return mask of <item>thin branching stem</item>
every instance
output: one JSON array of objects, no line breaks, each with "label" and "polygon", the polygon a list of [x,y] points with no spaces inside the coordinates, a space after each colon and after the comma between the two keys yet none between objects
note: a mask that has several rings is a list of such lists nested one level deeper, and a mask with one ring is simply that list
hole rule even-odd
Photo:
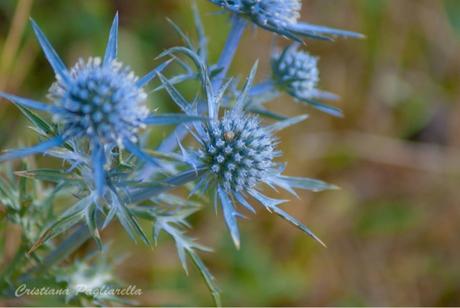
[{"label": "thin branching stem", "polygon": [[[218,90],[221,86],[233,61],[235,55],[242,36],[246,27],[247,23],[245,20],[236,15],[232,17],[232,26],[229,33],[224,47],[218,60],[217,67],[220,71],[213,79],[213,88]],[[182,141],[187,134],[188,130],[184,125],[179,125],[160,145],[157,150],[161,152],[170,152],[175,150],[178,144],[177,141]]]},{"label": "thin branching stem", "polygon": [[229,33],[228,37],[217,64],[217,69],[220,70],[213,80],[213,88],[217,90],[220,88],[223,82],[232,63],[242,36],[247,25],[247,21],[238,16],[234,15],[232,18],[232,27]]}]

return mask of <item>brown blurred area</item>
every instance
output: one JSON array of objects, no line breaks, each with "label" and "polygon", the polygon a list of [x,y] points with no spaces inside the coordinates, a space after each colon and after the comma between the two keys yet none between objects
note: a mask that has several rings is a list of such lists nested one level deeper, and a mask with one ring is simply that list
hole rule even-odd
[{"label": "brown blurred area", "polygon": [[[242,244],[239,251],[233,247],[222,218],[211,206],[193,217],[191,234],[216,251],[203,255],[223,291],[223,304],[231,306],[460,306],[460,68],[460,0],[303,0],[302,20],[362,32],[368,37],[364,40],[338,40],[334,43],[309,41],[305,49],[320,57],[321,88],[337,93],[342,98],[336,104],[344,110],[345,118],[339,119],[324,115],[283,96],[269,105],[274,110],[290,115],[309,113],[310,119],[283,132],[280,137],[288,174],[318,178],[339,185],[342,190],[319,193],[302,193],[283,207],[306,224],[329,246],[326,250],[288,224],[260,208],[255,216],[241,222]],[[102,0],[69,2],[52,0],[0,0],[0,89],[39,99],[43,98],[53,76],[30,31],[27,19],[30,14],[41,24],[66,62],[71,64],[79,57],[101,52],[113,13],[118,10],[121,17],[120,44],[121,58],[142,74],[154,66],[154,57],[165,48],[181,43],[165,20],[168,16],[190,33],[193,26],[189,0]],[[143,288],[144,296],[135,299],[142,305],[212,305],[211,298],[197,270],[185,276],[177,258],[174,245],[166,238],[153,250],[132,243],[120,228],[114,227],[104,233],[104,238],[113,240],[113,253],[128,255],[117,271],[125,282]],[[236,75],[245,76],[256,59],[261,61],[258,79],[269,76],[272,35],[261,30],[248,29],[231,70]],[[34,141],[23,119],[14,108],[2,102],[0,106],[0,149]],[[211,59],[217,58],[228,30],[228,20],[206,1],[198,0],[210,41]],[[173,105],[166,95],[158,94],[151,101],[164,112]],[[166,133],[159,129],[158,140]]]}]

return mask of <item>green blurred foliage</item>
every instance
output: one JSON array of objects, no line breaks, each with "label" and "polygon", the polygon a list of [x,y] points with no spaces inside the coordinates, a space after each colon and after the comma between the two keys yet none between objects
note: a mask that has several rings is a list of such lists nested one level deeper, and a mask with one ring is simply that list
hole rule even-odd
[{"label": "green blurred foliage", "polygon": [[[308,42],[307,49],[320,56],[321,87],[343,96],[339,103],[347,116],[343,119],[334,119],[296,104],[286,96],[271,104],[272,108],[290,114],[311,112],[310,120],[283,133],[281,147],[287,160],[289,174],[320,178],[342,186],[341,191],[316,194],[302,193],[299,200],[292,200],[287,209],[310,226],[330,247],[324,249],[287,224],[260,210],[257,216],[242,222],[242,248],[235,251],[227,234],[220,213],[216,216],[212,208],[194,216],[191,234],[207,245],[215,247],[215,252],[203,256],[221,285],[224,305],[283,306],[421,306],[460,305],[460,251],[458,247],[460,230],[460,142],[457,135],[460,129],[460,2],[456,0],[435,1],[431,0],[304,0],[303,20],[350,29],[366,34],[366,41],[340,40],[334,43]],[[141,75],[156,65],[155,56],[166,48],[181,43],[164,18],[170,18],[191,33],[192,19],[189,0],[79,0],[75,1],[35,0],[28,14],[38,21],[66,62],[71,65],[78,58],[102,53],[111,19],[117,9],[121,17],[120,57]],[[153,250],[132,244],[119,227],[115,226],[103,233],[104,240],[113,239],[113,254],[129,254],[117,271],[126,284],[134,284],[144,289],[144,296],[133,299],[142,305],[213,305],[210,297],[196,270],[187,276],[183,273],[171,242],[165,239]],[[17,38],[19,42],[12,61],[0,65],[0,89],[43,100],[53,76],[27,25]],[[262,60],[258,79],[269,75],[269,53],[273,37],[260,30],[249,30],[244,38],[231,72],[243,77],[257,58]],[[0,149],[33,143],[33,139],[24,119],[14,107],[0,103]],[[211,59],[216,59],[223,45],[228,28],[227,16],[212,14],[217,11],[204,0],[198,0],[210,41]],[[0,51],[4,50],[19,0],[0,0]],[[163,112],[175,107],[164,93],[154,93],[150,103]],[[33,297],[13,304],[43,305],[56,304],[56,300]],[[161,128],[152,132],[152,144],[159,142],[170,130]],[[188,97],[194,98],[196,88],[191,84],[181,88]],[[14,236],[9,226],[0,226],[0,232]]]}]

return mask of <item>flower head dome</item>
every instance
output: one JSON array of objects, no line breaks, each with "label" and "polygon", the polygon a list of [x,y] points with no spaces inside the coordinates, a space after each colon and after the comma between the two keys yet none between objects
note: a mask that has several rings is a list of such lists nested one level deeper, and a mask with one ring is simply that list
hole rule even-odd
[{"label": "flower head dome", "polygon": [[210,165],[210,169],[216,178],[216,181],[222,185],[226,191],[232,191],[239,192],[243,190],[250,190],[260,181],[266,178],[274,166],[273,159],[276,155],[274,148],[275,143],[273,138],[269,132],[260,127],[258,117],[229,112],[219,121],[213,121],[205,127],[206,134],[204,139],[204,145],[205,161]]},{"label": "flower head dome", "polygon": [[274,57],[272,61],[272,65],[273,79],[278,86],[283,89],[291,95],[295,97],[299,97],[310,98],[314,96],[319,81],[318,58],[311,55],[306,52],[297,49],[297,45],[292,45],[291,47],[287,48],[279,55]]},{"label": "flower head dome", "polygon": [[60,78],[50,89],[48,96],[67,112],[56,114],[56,118],[64,123],[65,129],[72,133],[86,136],[101,143],[116,142],[121,144],[125,138],[135,142],[138,129],[145,126],[144,121],[147,117],[149,112],[146,105],[147,96],[144,90],[136,84],[138,79],[130,68],[115,60],[104,66],[100,58],[91,58],[87,61],[80,60],[70,71],[71,82],[64,82]]},{"label": "flower head dome", "polygon": [[320,79],[318,65],[318,58],[306,52],[299,49],[299,43],[293,43],[282,51],[274,54],[272,58],[272,84],[278,89],[287,93],[298,101],[309,105],[319,110],[334,116],[341,117],[343,112],[338,108],[321,103],[318,99],[335,100],[338,98],[335,94],[319,90],[318,85]]}]

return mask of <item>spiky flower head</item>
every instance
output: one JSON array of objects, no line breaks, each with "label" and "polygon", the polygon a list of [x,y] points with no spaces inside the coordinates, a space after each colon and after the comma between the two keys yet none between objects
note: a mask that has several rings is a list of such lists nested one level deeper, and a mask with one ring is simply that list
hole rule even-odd
[{"label": "spiky flower head", "polygon": [[222,119],[210,122],[205,128],[205,134],[203,142],[204,161],[208,164],[219,185],[222,185],[226,191],[233,191],[238,192],[243,190],[250,190],[260,181],[267,177],[267,176],[274,167],[273,159],[278,154],[274,149],[275,141],[271,134],[261,126],[257,117],[233,112],[227,112]]},{"label": "spiky flower head", "polygon": [[149,113],[146,104],[147,95],[143,89],[136,84],[138,79],[128,66],[124,66],[120,61],[114,60],[107,65],[103,65],[101,58],[91,58],[86,61],[80,59],[70,71],[70,82],[65,82],[60,78],[50,87],[49,96],[58,106],[62,107],[65,112],[56,114],[56,118],[64,123],[66,131],[71,134],[84,135],[102,144],[114,142],[121,144],[123,140],[128,139],[135,142],[139,128],[145,126],[144,122]]},{"label": "spiky flower head", "polygon": [[339,108],[322,103],[321,100],[337,100],[338,96],[332,93],[318,89],[318,84],[320,79],[318,65],[318,58],[304,51],[299,49],[300,44],[296,42],[285,48],[282,52],[275,52],[272,58],[272,76],[270,84],[271,86],[287,93],[299,102],[306,104],[321,111],[337,117],[342,117],[342,112]]},{"label": "spiky flower head", "polygon": [[298,49],[296,44],[287,48],[281,53],[279,55],[275,55],[272,60],[272,77],[278,87],[284,90],[294,97],[308,98],[312,98],[315,94],[319,80],[318,58],[313,56],[308,53]]},{"label": "spiky flower head", "polygon": [[[216,208],[220,203],[224,218],[234,243],[238,247],[240,242],[237,218],[242,217],[237,208],[239,204],[254,213],[256,211],[247,199],[248,195],[260,203],[268,210],[277,214],[317,240],[321,242],[306,226],[277,206],[287,200],[271,199],[260,191],[263,184],[273,188],[281,188],[295,194],[294,188],[318,191],[335,188],[327,183],[307,178],[283,176],[284,164],[278,162],[274,159],[280,156],[280,152],[276,150],[277,140],[273,137],[276,132],[307,119],[305,115],[286,119],[267,126],[262,126],[258,117],[248,113],[246,109],[250,91],[257,71],[257,63],[253,66],[243,87],[231,108],[221,116],[220,109],[224,105],[221,99],[229,83],[221,89],[214,89],[214,85],[209,77],[209,68],[202,61],[195,51],[185,48],[174,48],[169,52],[186,55],[196,63],[203,82],[203,93],[206,98],[209,120],[205,122],[201,122],[189,128],[193,136],[201,146],[199,149],[186,149],[179,143],[182,154],[181,160],[194,167],[169,181],[175,184],[185,181],[199,179],[192,193],[207,192],[214,194],[214,204]],[[188,104],[171,82],[164,78],[160,78],[171,97],[179,106],[187,106]],[[141,191],[130,200],[144,200],[152,195],[150,191]],[[195,114],[197,109],[187,111]]]},{"label": "spiky flower head", "polygon": [[176,124],[197,120],[196,117],[191,118],[181,114],[149,115],[146,103],[147,96],[143,88],[172,61],[165,62],[141,78],[137,78],[130,68],[122,64],[117,59],[118,47],[118,14],[116,14],[111,28],[107,45],[103,59],[91,58],[87,61],[81,60],[72,68],[68,69],[37,24],[32,20],[32,26],[41,47],[56,76],[57,81],[50,87],[49,94],[53,104],[45,103],[1,92],[0,97],[26,108],[30,108],[51,114],[60,128],[52,133],[56,135],[37,145],[27,148],[13,150],[0,155],[0,161],[15,159],[29,155],[47,152],[51,149],[76,140],[84,142],[88,141],[90,145],[88,154],[91,158],[93,176],[98,197],[102,196],[106,190],[106,180],[105,165],[111,158],[109,149],[118,146],[122,146],[128,151],[142,160],[158,166],[157,162],[134,143],[137,139],[138,130],[145,125]]},{"label": "spiky flower head", "polygon": [[232,12],[240,16],[247,18],[260,27],[297,41],[302,41],[302,37],[308,37],[318,39],[329,39],[336,36],[362,38],[363,36],[358,33],[305,23],[299,21],[302,4],[301,0],[210,0],[211,2]]}]

